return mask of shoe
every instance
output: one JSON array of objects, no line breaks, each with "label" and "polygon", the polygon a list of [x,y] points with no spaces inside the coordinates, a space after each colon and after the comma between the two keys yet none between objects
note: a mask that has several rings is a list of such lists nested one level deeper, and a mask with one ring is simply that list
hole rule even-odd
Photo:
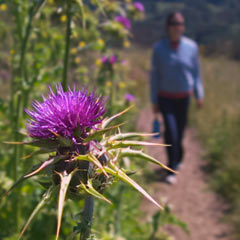
[{"label": "shoe", "polygon": [[168,175],[165,180],[167,183],[172,184],[172,185],[177,183],[177,179],[175,174],[173,175]]},{"label": "shoe", "polygon": [[178,167],[175,169],[180,170],[183,168],[183,163],[181,161],[177,166]]}]

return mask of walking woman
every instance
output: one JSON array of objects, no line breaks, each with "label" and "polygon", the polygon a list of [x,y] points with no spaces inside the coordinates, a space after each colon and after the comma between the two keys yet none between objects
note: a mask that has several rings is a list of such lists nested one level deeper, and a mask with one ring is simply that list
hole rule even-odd
[{"label": "walking woman", "polygon": [[[183,15],[179,12],[173,12],[167,16],[166,23],[166,27],[167,37],[156,43],[153,50],[151,80],[151,99],[153,107],[153,111],[156,116],[159,111],[163,115],[165,130],[164,136],[166,145],[170,143],[171,147],[167,147],[168,163],[169,167],[175,170],[178,170],[182,162],[184,151],[182,142],[187,121],[187,117],[191,95],[194,93],[197,103],[198,108],[202,107],[204,94],[200,70],[199,63],[198,45],[192,40],[182,35],[184,34],[185,28],[185,23]],[[175,174],[170,174],[166,177],[166,181],[171,184],[176,183],[176,178]]]}]

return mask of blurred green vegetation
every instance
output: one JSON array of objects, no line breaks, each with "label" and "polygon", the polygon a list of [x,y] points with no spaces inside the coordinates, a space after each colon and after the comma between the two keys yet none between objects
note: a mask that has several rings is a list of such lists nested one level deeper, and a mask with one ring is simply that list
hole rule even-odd
[{"label": "blurred green vegetation", "polygon": [[[23,109],[29,106],[33,99],[39,99],[47,90],[47,85],[53,85],[61,81],[63,72],[63,61],[65,57],[65,35],[67,27],[67,16],[66,1],[62,0],[18,0],[4,1],[0,0],[0,36],[1,40],[0,51],[0,85],[0,210],[0,240],[16,240],[22,227],[35,207],[42,197],[45,189],[36,180],[29,180],[23,185],[19,185],[8,198],[2,196],[19,176],[25,173],[36,163],[49,157],[46,153],[40,157],[32,156],[27,159],[22,158],[36,149],[32,147],[18,147],[6,145],[3,141],[19,141],[25,138],[18,132],[25,129],[26,117]],[[123,52],[119,49],[123,44],[128,45],[129,35],[121,24],[117,24],[113,21],[107,21],[106,16],[99,17],[98,7],[90,7],[88,3],[84,8],[85,12],[81,11],[78,5],[74,5],[71,10],[73,15],[71,29],[72,29],[69,62],[69,84],[86,85],[90,88],[98,86],[104,95],[111,95],[113,90],[117,93],[111,104],[111,112],[117,112],[130,105],[124,97],[125,93],[137,94],[137,81],[142,75],[136,68],[123,61],[129,57],[127,51]],[[186,225],[176,218],[167,207],[163,213],[157,212],[153,218],[145,219],[143,214],[139,208],[142,200],[140,195],[125,185],[116,185],[106,190],[106,194],[113,203],[113,207],[96,200],[96,211],[94,219],[93,233],[100,239],[105,240],[111,239],[144,240],[148,239],[165,240],[170,238],[162,232],[162,226],[169,224],[177,225],[187,231]],[[56,219],[56,201],[45,207],[26,232],[23,239],[55,239]],[[83,208],[83,201],[75,202],[68,200],[64,212],[65,213],[61,230],[61,238],[67,240],[80,216],[75,214]],[[100,59],[104,56],[111,56],[117,54],[117,61],[114,67],[107,69],[104,76],[99,76],[104,67]],[[117,0],[113,2],[107,1],[108,6],[107,12],[109,19],[113,19],[116,14],[122,14],[123,9]],[[137,118],[136,111],[123,118],[129,123],[125,129],[135,129]],[[142,175],[145,171],[139,171],[134,177],[146,190],[151,191],[151,187],[144,182]],[[140,170],[147,168],[144,164],[137,161],[129,168]],[[108,29],[99,29],[99,19],[107,22]],[[142,105],[143,97],[136,105]],[[99,4],[93,0],[91,4]],[[86,21],[84,27],[83,14]],[[144,62],[138,63],[143,67]],[[72,1],[72,5],[78,3]],[[114,38],[118,35],[118,41]],[[142,94],[141,89],[138,94]],[[118,52],[114,46],[118,48]]]},{"label": "blurred green vegetation", "polygon": [[240,143],[239,139],[240,135],[240,115],[239,111],[240,95],[240,83],[239,79],[240,73],[239,62],[234,61],[221,57],[219,58],[212,58],[204,59],[203,64],[206,93],[204,108],[200,112],[193,111],[191,117],[193,126],[197,128],[199,136],[206,150],[206,157],[208,164],[206,171],[211,175],[210,182],[212,188],[225,198],[230,205],[228,211],[226,211],[226,221],[234,225],[237,235],[237,240],[240,236],[239,226],[240,222],[240,166],[239,161],[240,147]]}]

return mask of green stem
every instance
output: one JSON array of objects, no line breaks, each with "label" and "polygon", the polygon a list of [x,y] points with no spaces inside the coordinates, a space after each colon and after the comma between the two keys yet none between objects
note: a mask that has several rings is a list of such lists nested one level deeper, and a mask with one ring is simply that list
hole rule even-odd
[{"label": "green stem", "polygon": [[[32,22],[33,14],[32,15],[33,8],[31,8],[30,11],[26,28],[25,34],[23,39],[21,42],[20,61],[19,60],[18,72],[20,79],[23,77],[24,64],[25,60],[25,55],[30,34],[32,26]],[[16,104],[17,104],[16,108],[14,111],[15,116],[13,119],[14,123],[12,124],[16,127],[14,127],[14,141],[18,141],[20,140],[20,136],[18,132],[19,127],[19,123],[22,107],[22,89],[20,89]],[[23,146],[16,145],[15,147],[13,156],[14,164],[13,169],[14,167],[13,173],[14,171],[14,178],[15,182],[18,177],[18,173],[17,169],[19,156],[21,151],[20,152],[20,147],[22,147]],[[14,91],[13,91],[15,96],[16,92]]]},{"label": "green stem", "polygon": [[82,218],[84,225],[80,234],[80,240],[87,240],[89,237],[91,233],[92,220],[93,216],[94,204],[94,200],[93,196],[89,195],[87,195],[85,199],[83,213],[83,218]]},{"label": "green stem", "polygon": [[71,34],[71,22],[72,16],[71,9],[71,5],[70,1],[67,1],[67,25],[65,41],[65,53],[63,65],[63,71],[62,82],[62,86],[65,91],[67,90],[67,80],[69,57],[70,40]]},{"label": "green stem", "polygon": [[[18,131],[23,110],[23,98],[24,90],[23,92],[21,81],[19,85],[15,82],[13,76],[12,83],[10,106],[10,110],[14,112],[10,113],[15,115],[11,118],[14,129],[13,133],[14,141],[20,141],[21,137]],[[24,37],[20,34],[22,33],[22,29],[21,25],[17,23],[18,32],[19,32],[19,40],[21,44],[20,55],[19,65],[17,71],[20,81],[24,77],[25,63],[25,58],[27,47],[28,42],[32,27],[32,22],[35,15],[44,2],[45,1],[41,1],[41,2],[37,7],[34,5],[29,9],[28,20],[25,31]],[[18,175],[18,161],[23,151],[23,146],[16,145],[14,149],[13,156],[12,155],[13,163],[13,177],[16,182]],[[16,229],[19,233],[20,227],[20,221],[19,221],[21,213],[20,211],[21,209],[19,205],[21,204],[20,193],[16,192],[16,197],[14,201],[14,209]],[[18,95],[16,103],[16,107],[14,107],[14,99],[13,99],[16,94],[18,91]],[[16,15],[16,21],[18,22],[20,18],[19,12],[17,10]],[[16,7],[22,7],[20,5]]]},{"label": "green stem", "polygon": [[122,184],[120,184],[119,192],[118,197],[118,201],[115,222],[115,232],[117,236],[121,236],[121,217],[122,205],[122,201],[124,190],[124,185]]}]

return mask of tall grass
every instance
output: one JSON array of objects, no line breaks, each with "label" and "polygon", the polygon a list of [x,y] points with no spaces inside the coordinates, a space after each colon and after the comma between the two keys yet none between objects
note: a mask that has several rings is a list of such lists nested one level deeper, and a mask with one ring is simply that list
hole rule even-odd
[{"label": "tall grass", "polygon": [[199,136],[207,150],[208,172],[211,176],[211,186],[229,202],[230,208],[226,219],[236,226],[237,237],[240,237],[240,231],[238,227],[240,223],[240,166],[239,161],[240,147],[240,143],[239,139],[240,135],[240,114],[239,110],[240,102],[240,73],[239,62],[234,61],[223,57],[214,58],[204,59],[203,64],[206,93],[204,108],[198,112],[193,111],[191,117],[193,126],[195,126],[198,130]]}]

